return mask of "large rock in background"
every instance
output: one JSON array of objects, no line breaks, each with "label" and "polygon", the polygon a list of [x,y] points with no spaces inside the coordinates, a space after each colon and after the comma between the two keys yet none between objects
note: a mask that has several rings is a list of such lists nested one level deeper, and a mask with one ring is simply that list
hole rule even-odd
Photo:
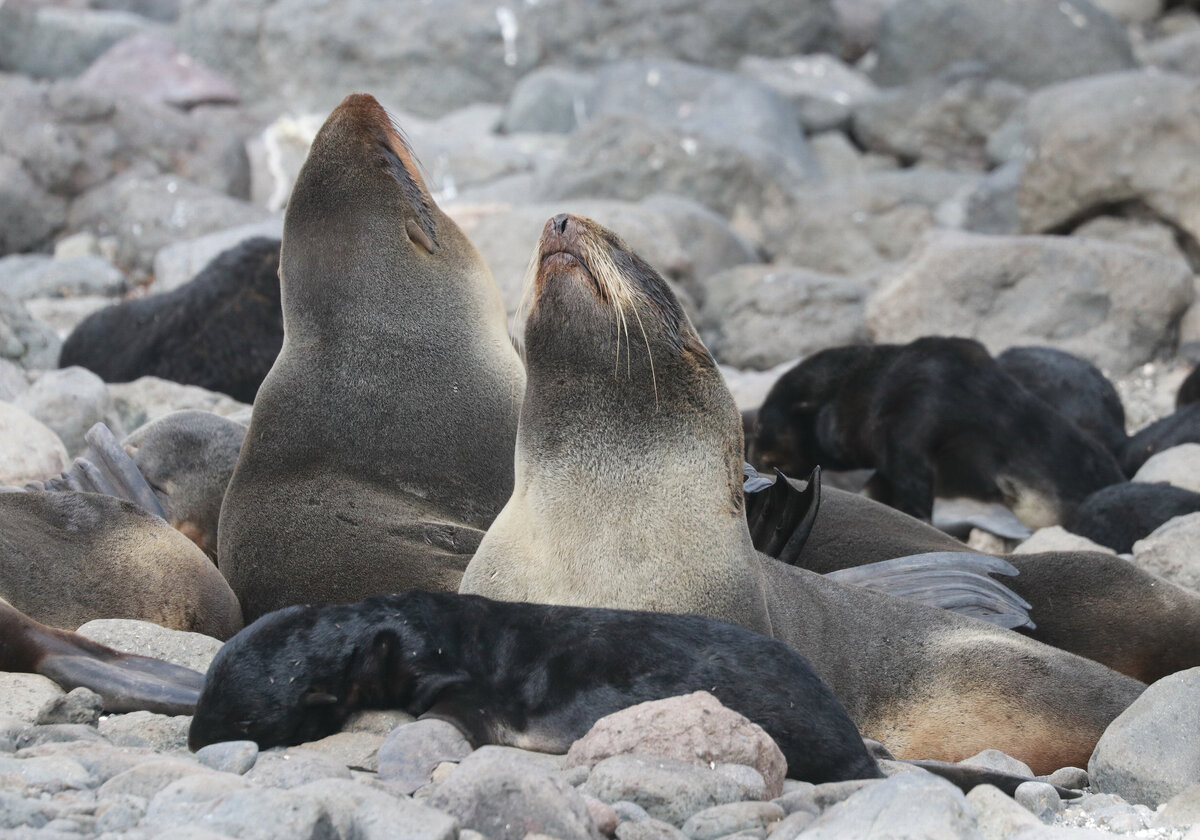
[{"label": "large rock in background", "polygon": [[170,40],[158,34],[144,33],[129,37],[115,44],[95,60],[77,81],[81,87],[101,92],[119,90],[152,103],[186,109],[203,104],[236,104],[240,98],[236,86],[213,70],[178,50]]},{"label": "large rock in background", "polygon": [[11,0],[0,5],[0,71],[18,73],[40,78],[56,79],[73,77],[83,71],[99,56],[118,41],[147,29],[149,22],[140,16],[126,12],[62,8],[32,0]]},{"label": "large rock in background", "polygon": [[1179,320],[1193,299],[1193,274],[1186,264],[1140,248],[1087,239],[1052,237],[994,237],[956,232],[931,233],[896,274],[887,279],[867,302],[867,329],[875,341],[905,343],[926,334],[959,335],[980,339],[994,354],[1012,346],[1044,344],[1082,356],[1104,369],[1120,375],[1159,355],[1174,352]]},{"label": "large rock in background", "polygon": [[19,159],[0,152],[0,255],[30,250],[46,245],[65,222],[67,210],[66,201],[39,186],[27,172]]},{"label": "large rock in background", "polygon": [[809,132],[818,132],[837,128],[846,123],[856,105],[877,96],[877,88],[866,75],[831,55],[818,54],[809,56],[801,55],[778,58],[747,56],[738,63],[738,72],[755,79],[780,93],[791,102],[802,125]]},{"label": "large rock in background", "polygon": [[990,0],[899,0],[884,13],[877,42],[878,62],[872,76],[882,85],[902,85],[964,61],[981,63],[991,75],[1034,88],[1066,79],[1137,67],[1128,36],[1120,23],[1085,0],[1064,0],[1057,2]]},{"label": "large rock in background", "polygon": [[786,55],[820,49],[836,52],[839,42],[836,19],[829,0],[809,0],[800,6],[787,0],[747,3],[742,0],[663,0],[650,15],[641,0],[616,0],[603,4],[556,0],[502,5],[478,0],[443,0],[437,3],[384,4],[363,0],[328,5],[299,0],[281,0],[264,6],[235,0],[183,0],[179,31],[182,49],[231,74],[248,98],[327,112],[350,90],[370,90],[387,105],[434,116],[474,102],[503,102],[521,76],[539,65],[591,66],[620,57],[661,56],[729,68],[744,54]]},{"label": "large rock in background", "polygon": [[56,367],[62,342],[50,327],[32,317],[20,301],[0,292],[0,358],[13,361],[28,369],[43,369]]},{"label": "large rock in background", "polygon": [[1056,231],[1111,206],[1126,203],[1138,204],[1187,234],[1194,242],[1200,239],[1200,125],[1200,80],[1154,72],[1129,72],[1073,81],[1039,91],[1013,117],[1014,125],[1007,130],[1020,139],[1008,149],[995,151],[1022,160],[1016,197],[1019,219],[1024,232]]}]

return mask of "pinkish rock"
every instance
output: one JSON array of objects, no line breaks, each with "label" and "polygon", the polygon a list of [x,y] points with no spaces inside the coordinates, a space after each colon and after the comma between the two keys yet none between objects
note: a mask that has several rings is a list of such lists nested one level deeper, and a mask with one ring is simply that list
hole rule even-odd
[{"label": "pinkish rock", "polygon": [[77,80],[80,87],[104,93],[119,92],[156,103],[186,110],[201,104],[237,104],[241,97],[233,83],[190,56],[178,50],[169,40],[155,34],[139,34],[118,42],[97,58]]},{"label": "pinkish rock", "polygon": [[642,703],[600,719],[585,736],[574,743],[568,752],[565,767],[592,766],[609,757],[629,753],[675,759],[700,764],[741,764],[755,767],[766,782],[768,799],[781,795],[787,765],[781,750],[764,730],[740,714],[725,707],[710,693],[699,691],[689,695]]}]

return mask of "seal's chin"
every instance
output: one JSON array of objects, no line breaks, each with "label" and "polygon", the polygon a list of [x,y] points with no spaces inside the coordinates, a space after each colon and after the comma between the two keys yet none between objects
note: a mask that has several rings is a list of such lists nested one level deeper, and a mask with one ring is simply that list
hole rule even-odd
[{"label": "seal's chin", "polygon": [[536,287],[539,294],[545,289],[547,283],[556,281],[563,282],[583,282],[593,293],[599,301],[604,302],[607,298],[599,282],[589,269],[582,257],[568,250],[556,249],[541,255]]}]

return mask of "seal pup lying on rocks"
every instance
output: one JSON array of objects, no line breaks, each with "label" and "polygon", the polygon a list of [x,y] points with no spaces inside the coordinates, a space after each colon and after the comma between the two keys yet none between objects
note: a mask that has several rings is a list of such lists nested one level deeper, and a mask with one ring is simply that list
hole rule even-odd
[{"label": "seal pup lying on rocks", "polygon": [[703,614],[771,635],[804,654],[839,698],[862,733],[884,743],[898,756],[959,760],[986,748],[1000,749],[1042,772],[1086,762],[1104,727],[1145,689],[1142,684],[1087,660],[976,620],[835,582],[765,557],[753,548],[744,513],[741,417],[714,361],[662,278],[613,234],[588,220],[562,214],[548,221],[539,244],[525,331],[527,386],[517,438],[516,483],[508,503],[492,525],[467,569],[460,591],[506,600]]},{"label": "seal pup lying on rocks", "polygon": [[482,535],[510,493],[513,479],[512,445],[524,382],[522,365],[508,337],[503,302],[487,267],[462,230],[433,203],[411,152],[382,107],[370,95],[347,96],[319,130],[287,204],[281,258],[285,341],[255,400],[250,427],[221,510],[218,540],[219,561],[249,619],[285,605],[314,601],[351,602],[375,593],[413,588],[453,590]]}]

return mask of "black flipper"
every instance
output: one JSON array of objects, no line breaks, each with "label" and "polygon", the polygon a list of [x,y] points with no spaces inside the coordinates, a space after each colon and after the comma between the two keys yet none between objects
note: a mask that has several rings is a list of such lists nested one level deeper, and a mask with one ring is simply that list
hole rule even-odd
[{"label": "black flipper", "polygon": [[1019,571],[1004,559],[995,556],[966,552],[947,551],[912,555],[832,572],[825,576],[839,582],[868,587],[893,596],[910,598],[926,604],[984,620],[1008,629],[1037,627],[1028,614],[1031,605],[1007,587],[991,578],[990,574],[1017,575]]},{"label": "black flipper", "polygon": [[795,565],[812,529],[820,504],[820,467],[815,467],[803,489],[798,489],[777,469],[774,482],[761,475],[750,465],[744,463],[745,512],[754,547],[760,552],[790,565]]},{"label": "black flipper", "polygon": [[1034,533],[1009,509],[1001,504],[960,497],[947,499],[937,498],[934,503],[932,525],[957,538],[965,540],[974,527],[1008,540],[1025,540]]},{"label": "black flipper", "polygon": [[25,486],[25,490],[68,491],[98,493],[129,501],[151,514],[165,520],[167,516],[156,495],[134,462],[104,423],[96,423],[84,436],[90,447],[87,457],[76,458],[71,467],[59,475],[40,482],[31,482]]},{"label": "black flipper", "polygon": [[[919,767],[946,779],[966,792],[979,785],[991,784],[1010,796],[1014,796],[1017,787],[1024,782],[1040,780],[967,765],[927,760],[907,760],[902,763]],[[1062,799],[1074,799],[1082,796],[1082,792],[1053,785]]]}]

